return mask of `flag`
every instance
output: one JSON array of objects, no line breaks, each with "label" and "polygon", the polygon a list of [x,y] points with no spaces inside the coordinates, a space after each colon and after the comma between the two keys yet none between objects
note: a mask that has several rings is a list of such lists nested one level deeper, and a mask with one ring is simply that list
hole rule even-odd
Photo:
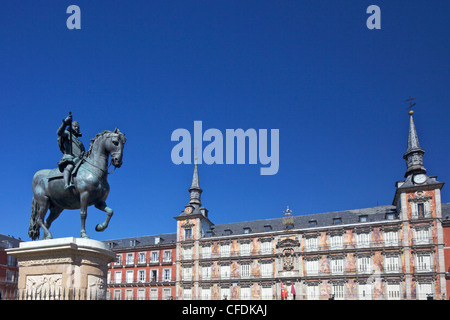
[{"label": "flag", "polygon": [[291,285],[291,293],[293,296],[294,301],[296,297],[296,293],[295,288],[293,282]]},{"label": "flag", "polygon": [[282,281],[280,279],[281,285],[281,299],[284,300],[286,295],[287,295],[287,293]]}]

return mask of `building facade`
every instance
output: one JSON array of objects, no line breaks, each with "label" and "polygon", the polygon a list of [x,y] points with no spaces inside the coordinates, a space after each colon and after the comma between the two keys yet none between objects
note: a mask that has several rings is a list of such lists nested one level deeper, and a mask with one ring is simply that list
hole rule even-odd
[{"label": "building facade", "polygon": [[162,235],[112,240],[106,242],[110,249],[116,252],[116,258],[115,262],[110,263],[107,278],[107,291],[106,298],[109,300],[166,300],[173,299],[175,295],[175,265],[174,261],[175,253],[175,234],[164,234]]},{"label": "building facade", "polygon": [[[171,298],[182,300],[218,300],[327,299],[377,299],[401,300],[408,299],[448,299],[446,270],[450,267],[450,225],[447,221],[450,216],[450,204],[441,204],[441,190],[444,184],[428,174],[423,165],[424,150],[420,146],[411,110],[407,149],[403,157],[406,162],[406,170],[403,180],[397,182],[392,204],[370,208],[296,216],[288,208],[283,217],[279,218],[214,225],[209,216],[206,208],[202,207],[198,168],[195,163],[189,201],[182,213],[175,217],[177,227],[175,233],[168,236],[171,240],[163,250],[154,245],[127,246],[123,243],[134,239],[112,240],[121,244],[113,248],[120,257],[117,268],[114,262],[110,270],[109,289],[112,298],[135,297],[134,289],[139,289],[138,273],[146,268],[136,266],[140,255],[145,256],[145,264],[150,263],[152,252],[160,256],[167,250],[172,252],[171,279],[169,286],[156,282],[148,286],[150,292],[156,288],[170,289]],[[153,268],[148,264],[145,278],[151,279],[152,269],[159,276],[163,265]],[[167,294],[153,294],[142,293],[139,297],[165,299]],[[151,237],[143,237],[138,241],[151,243]],[[132,265],[128,269],[125,263],[129,257]],[[128,273],[133,277],[128,286]],[[120,284],[114,279],[121,278]]]},{"label": "building facade", "polygon": [[0,300],[9,300],[13,299],[17,288],[18,274],[18,268],[17,259],[12,256],[8,255],[5,250],[6,249],[14,248],[18,247],[21,240],[13,237],[4,235],[0,235]]}]

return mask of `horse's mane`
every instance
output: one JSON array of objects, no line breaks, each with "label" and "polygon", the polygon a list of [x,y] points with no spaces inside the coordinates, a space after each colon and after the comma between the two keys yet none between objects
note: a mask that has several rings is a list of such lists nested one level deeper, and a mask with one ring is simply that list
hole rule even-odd
[{"label": "horse's mane", "polygon": [[90,153],[91,154],[93,147],[94,144],[97,139],[105,135],[110,134],[114,134],[118,135],[120,141],[124,144],[126,143],[126,138],[124,134],[117,128],[114,131],[106,130],[97,134],[96,135],[93,139],[91,139],[89,150],[85,153],[85,157],[89,157]]}]

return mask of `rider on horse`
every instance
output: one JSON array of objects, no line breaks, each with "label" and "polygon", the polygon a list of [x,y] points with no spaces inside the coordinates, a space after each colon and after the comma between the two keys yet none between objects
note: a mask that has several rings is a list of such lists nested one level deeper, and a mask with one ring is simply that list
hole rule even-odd
[{"label": "rider on horse", "polygon": [[70,112],[69,115],[66,119],[63,119],[63,123],[60,127],[57,132],[58,136],[58,143],[59,147],[63,154],[63,156],[58,164],[59,171],[63,173],[65,185],[65,189],[70,188],[75,186],[72,182],[72,172],[76,164],[82,157],[85,151],[84,145],[78,138],[82,136],[80,130],[79,125],[77,121],[72,121],[72,116]]}]

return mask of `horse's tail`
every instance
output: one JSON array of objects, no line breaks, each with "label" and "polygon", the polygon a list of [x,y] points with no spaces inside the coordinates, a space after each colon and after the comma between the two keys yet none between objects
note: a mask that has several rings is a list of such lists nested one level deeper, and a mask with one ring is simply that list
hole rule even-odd
[{"label": "horse's tail", "polygon": [[39,212],[38,204],[34,197],[33,197],[32,201],[31,212],[30,223],[28,233],[29,237],[33,240],[35,240],[39,238],[40,234],[40,227],[37,221],[38,219],[38,210]]}]

